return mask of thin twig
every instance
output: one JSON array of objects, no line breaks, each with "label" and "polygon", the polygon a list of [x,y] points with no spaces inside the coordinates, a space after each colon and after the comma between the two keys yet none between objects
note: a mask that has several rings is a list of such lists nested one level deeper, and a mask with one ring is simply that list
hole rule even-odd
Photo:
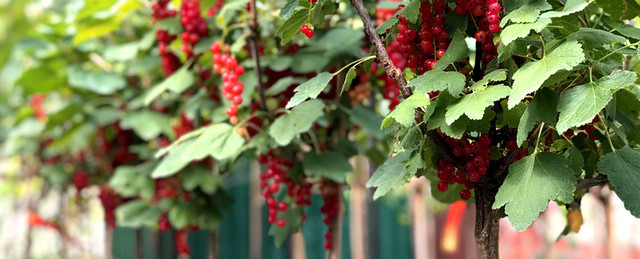
[{"label": "thin twig", "polygon": [[604,185],[609,183],[609,181],[605,175],[599,175],[599,176],[592,178],[588,178],[580,180],[576,185],[577,190],[578,189],[588,189],[594,186]]},{"label": "thin twig", "polygon": [[260,66],[259,54],[258,39],[258,31],[256,0],[251,0],[249,14],[250,16],[248,20],[250,32],[249,42],[249,46],[251,54],[252,59],[254,64],[254,70],[256,74],[257,82],[257,90],[259,94],[260,101],[259,106],[262,111],[267,111],[266,104],[265,89],[262,79],[262,74]]}]

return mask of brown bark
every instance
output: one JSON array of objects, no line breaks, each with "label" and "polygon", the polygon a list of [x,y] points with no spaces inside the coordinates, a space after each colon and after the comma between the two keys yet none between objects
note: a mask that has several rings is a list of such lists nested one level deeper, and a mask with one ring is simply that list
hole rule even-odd
[{"label": "brown bark", "polygon": [[485,259],[494,258],[499,258],[499,222],[500,216],[498,210],[493,210],[492,208],[499,185],[489,184],[479,184],[475,186],[476,215],[475,230],[476,241],[480,250],[480,256]]}]

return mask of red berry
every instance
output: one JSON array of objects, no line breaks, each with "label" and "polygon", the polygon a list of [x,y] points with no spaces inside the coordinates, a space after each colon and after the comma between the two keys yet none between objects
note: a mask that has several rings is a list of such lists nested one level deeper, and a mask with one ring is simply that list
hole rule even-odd
[{"label": "red berry", "polygon": [[288,204],[284,202],[280,202],[279,204],[278,202],[278,210],[283,211],[284,211],[288,208]]},{"label": "red berry", "polygon": [[486,33],[483,31],[480,30],[475,33],[474,38],[477,40],[475,41],[481,42],[485,41],[486,37]]},{"label": "red berry", "polygon": [[460,197],[464,200],[468,200],[471,196],[470,190],[468,189],[464,189],[460,191]]},{"label": "red berry", "polygon": [[490,15],[486,17],[487,21],[492,24],[497,24],[499,21],[499,16],[496,14],[490,14]]},{"label": "red berry", "polygon": [[501,5],[497,2],[495,2],[488,5],[488,9],[491,13],[496,14],[501,10]]},{"label": "red berry", "polygon": [[286,224],[286,220],[281,218],[282,219],[278,219],[277,222],[277,226],[281,228],[285,226]]},{"label": "red berry", "polygon": [[437,189],[441,192],[445,192],[448,188],[448,186],[447,182],[443,181],[439,181],[437,185]]},{"label": "red berry", "polygon": [[445,49],[438,49],[436,52],[436,58],[439,59],[441,58],[445,55],[446,51]]},{"label": "red berry", "polygon": [[310,28],[306,25],[302,25],[301,27],[301,31],[305,34],[307,34],[310,30]]},{"label": "red berry", "polygon": [[496,33],[500,31],[501,29],[500,25],[496,23],[493,23],[489,25],[489,30],[494,33]]}]

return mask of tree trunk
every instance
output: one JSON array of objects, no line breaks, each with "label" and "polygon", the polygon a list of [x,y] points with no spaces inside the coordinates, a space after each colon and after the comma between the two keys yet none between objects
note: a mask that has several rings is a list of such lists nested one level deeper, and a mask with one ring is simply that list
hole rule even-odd
[{"label": "tree trunk", "polygon": [[493,210],[492,208],[499,185],[491,179],[486,179],[490,181],[479,182],[475,187],[476,216],[475,231],[476,241],[480,250],[480,256],[484,259],[493,259],[499,257],[499,222],[500,216],[498,210]]}]

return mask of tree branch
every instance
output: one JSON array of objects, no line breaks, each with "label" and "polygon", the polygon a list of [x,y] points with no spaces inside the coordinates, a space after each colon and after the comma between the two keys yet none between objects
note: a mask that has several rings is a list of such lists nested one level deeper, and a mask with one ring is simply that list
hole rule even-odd
[{"label": "tree branch", "polygon": [[576,184],[576,188],[579,189],[588,189],[594,186],[602,185],[610,183],[609,182],[609,181],[605,175],[599,175],[599,176],[592,178],[586,178],[581,180]]},{"label": "tree branch", "polygon": [[[402,71],[393,64],[382,41],[376,32],[370,17],[361,0],[351,0],[352,5],[355,7],[364,25],[364,30],[374,47],[378,61],[380,62],[387,75],[397,84],[404,100],[412,95],[412,91],[407,86],[407,82]],[[460,171],[465,173],[465,165],[457,159],[455,157],[448,146],[435,130],[428,130],[427,125],[423,123],[424,117],[418,110],[415,114],[415,119],[421,130],[435,145],[436,149]]]},{"label": "tree branch", "polygon": [[249,46],[251,54],[252,59],[254,64],[254,70],[256,74],[257,82],[257,90],[259,94],[260,102],[260,110],[265,111],[267,110],[266,106],[265,87],[262,80],[262,74],[260,66],[259,54],[258,39],[258,33],[257,26],[258,28],[257,17],[256,0],[251,0],[249,7],[249,14],[250,16],[248,20],[250,32],[249,42]]}]

